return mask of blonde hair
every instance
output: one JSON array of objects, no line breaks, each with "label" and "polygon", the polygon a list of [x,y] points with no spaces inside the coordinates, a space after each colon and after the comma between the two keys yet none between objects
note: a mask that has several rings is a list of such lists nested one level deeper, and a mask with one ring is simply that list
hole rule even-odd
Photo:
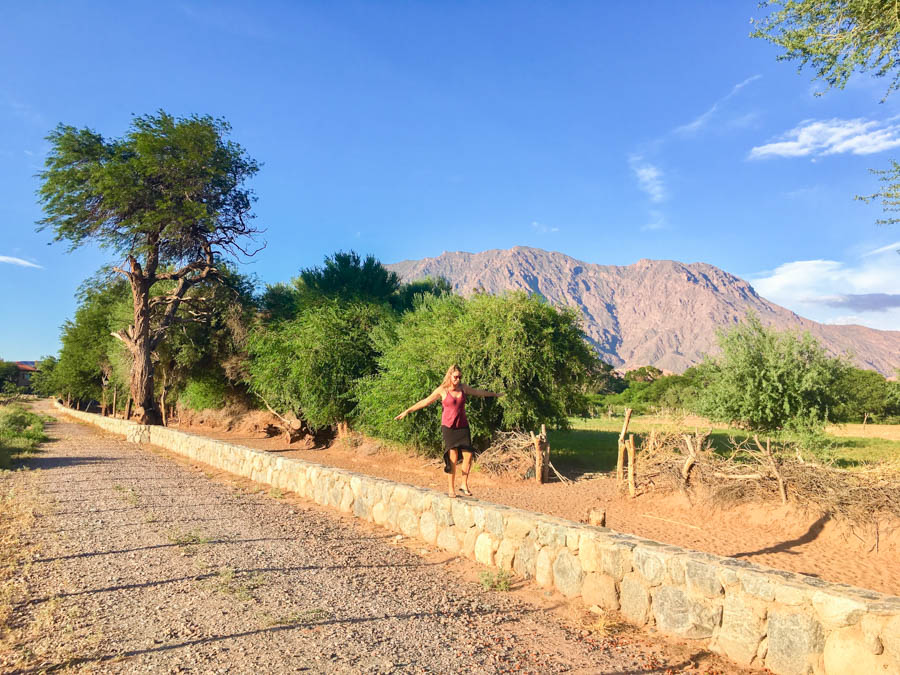
[{"label": "blonde hair", "polygon": [[461,377],[461,369],[457,364],[453,364],[447,370],[442,382],[440,386],[443,389],[449,389],[452,385],[451,377],[454,372],[459,372]]}]

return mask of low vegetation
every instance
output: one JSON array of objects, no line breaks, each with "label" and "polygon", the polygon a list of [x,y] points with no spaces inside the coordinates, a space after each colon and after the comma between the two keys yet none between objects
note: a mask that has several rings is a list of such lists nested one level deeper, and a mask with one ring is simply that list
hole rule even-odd
[{"label": "low vegetation", "polygon": [[16,457],[34,452],[40,444],[48,439],[44,431],[44,418],[27,410],[23,405],[14,403],[0,406],[0,469],[9,469]]}]

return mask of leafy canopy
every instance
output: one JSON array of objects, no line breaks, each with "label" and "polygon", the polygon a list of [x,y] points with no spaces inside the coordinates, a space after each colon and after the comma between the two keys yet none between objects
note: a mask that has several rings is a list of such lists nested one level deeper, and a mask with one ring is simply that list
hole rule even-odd
[{"label": "leafy canopy", "polygon": [[105,139],[94,131],[60,124],[47,138],[51,145],[38,194],[47,217],[39,221],[40,228],[53,228],[57,241],[68,240],[73,248],[91,240],[122,255],[155,257],[172,265],[194,260],[209,248],[230,252],[245,252],[237,239],[257,232],[248,223],[253,194],[241,185],[258,171],[258,164],[236,143],[223,139],[231,130],[226,120],[194,115],[180,120],[160,110],[156,115],[134,117],[130,132],[122,139]]},{"label": "leafy canopy", "polygon": [[499,428],[537,429],[541,423],[566,427],[568,414],[585,408],[587,384],[597,369],[597,357],[584,338],[574,312],[553,307],[521,292],[498,297],[479,293],[468,300],[457,296],[425,296],[414,310],[403,315],[397,323],[376,331],[373,338],[380,353],[378,375],[359,381],[357,389],[358,405],[356,415],[363,428],[379,436],[432,449],[440,447],[439,411],[436,406],[411,414],[398,423],[393,417],[419,399],[425,398],[439,385],[449,365],[459,363],[468,386],[504,393],[503,399],[469,399],[466,412],[475,441],[483,443]]},{"label": "leafy canopy", "polygon": [[300,278],[307,289],[314,293],[331,297],[338,297],[349,300],[361,300],[377,302],[387,302],[399,290],[401,283],[398,275],[387,270],[374,256],[369,255],[363,260],[355,251],[343,252],[339,251],[331,256],[326,257],[323,266],[301,270]]},{"label": "leafy canopy", "polygon": [[384,306],[372,303],[328,299],[320,301],[314,310],[305,311],[295,318],[256,328],[251,334],[248,343],[251,360],[249,366],[251,390],[257,393],[271,406],[282,413],[290,412],[306,422],[314,430],[348,421],[355,404],[353,396],[356,379],[374,374],[376,366],[376,348],[372,340],[372,333],[376,326],[391,319],[390,311]]},{"label": "leafy canopy", "polygon": [[900,52],[900,5],[893,0],[776,0],[759,3],[761,7],[777,8],[757,25],[751,36],[764,39],[784,49],[777,60],[799,60],[801,69],[808,65],[815,70],[815,79],[824,81],[828,88],[843,89],[853,72],[873,72],[876,77],[891,77],[886,96],[900,87],[900,73],[897,69]]},{"label": "leafy canopy", "polygon": [[738,423],[750,429],[770,432],[783,429],[814,429],[820,427],[828,417],[830,412],[841,400],[840,384],[848,367],[843,360],[830,357],[814,338],[807,333],[799,336],[790,332],[778,332],[764,326],[756,316],[750,315],[745,321],[727,332],[719,332],[718,339],[722,353],[712,362],[707,385],[701,392],[700,411],[713,419]]}]

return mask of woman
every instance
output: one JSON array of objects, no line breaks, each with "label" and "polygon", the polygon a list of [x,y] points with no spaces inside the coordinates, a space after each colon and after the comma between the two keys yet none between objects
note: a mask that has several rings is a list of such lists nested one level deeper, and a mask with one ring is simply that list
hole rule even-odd
[{"label": "woman", "polygon": [[449,474],[448,480],[449,484],[448,493],[451,498],[456,498],[455,482],[457,465],[461,452],[463,460],[461,493],[467,496],[472,496],[468,486],[468,479],[474,452],[471,442],[470,430],[465,412],[465,401],[468,396],[485,397],[500,397],[502,394],[472,388],[461,382],[461,371],[458,365],[453,364],[447,371],[441,385],[426,398],[419,401],[395,417],[396,420],[401,420],[409,413],[426,407],[441,399],[443,409],[441,421],[444,446],[444,471]]}]

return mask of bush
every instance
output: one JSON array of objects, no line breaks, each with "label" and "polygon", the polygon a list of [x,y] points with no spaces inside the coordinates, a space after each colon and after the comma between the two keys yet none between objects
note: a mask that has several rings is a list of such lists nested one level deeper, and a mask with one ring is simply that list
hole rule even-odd
[{"label": "bush", "polygon": [[28,411],[17,403],[0,407],[0,469],[10,469],[12,458],[16,455],[32,451],[42,442],[47,440],[44,430],[44,421],[42,417]]},{"label": "bush", "polygon": [[708,372],[712,375],[700,398],[700,412],[713,419],[737,423],[745,428],[769,432],[784,429],[797,431],[814,429],[826,422],[830,410],[840,403],[840,383],[848,367],[842,360],[830,357],[814,338],[807,333],[800,336],[790,332],[780,332],[764,327],[754,315],[727,333],[719,333],[719,342],[722,352]]},{"label": "bush", "polygon": [[349,419],[354,406],[354,388],[356,380],[375,373],[377,350],[372,338],[373,329],[391,317],[389,308],[381,305],[327,299],[310,306],[294,319],[259,328],[252,334],[249,341],[251,390],[257,393],[281,413],[291,412],[307,422],[313,430],[338,424]]},{"label": "bush", "polygon": [[222,377],[212,373],[210,374],[189,379],[178,401],[181,406],[197,411],[212,409],[218,409],[224,407],[227,389],[226,381]]},{"label": "bush", "polygon": [[565,428],[569,414],[583,411],[587,405],[586,390],[592,373],[597,372],[597,358],[584,338],[573,310],[559,310],[521,292],[499,297],[479,294],[467,300],[457,296],[427,297],[388,330],[379,330],[373,337],[380,352],[378,374],[360,381],[357,387],[357,419],[363,429],[378,436],[434,450],[441,447],[441,434],[438,422],[439,411],[432,408],[408,416],[401,422],[393,421],[394,416],[415,402],[429,395],[441,382],[447,368],[455,362],[461,366],[464,381],[472,387],[505,393],[502,399],[472,399],[467,405],[467,414],[475,443],[485,443],[496,429],[536,429],[542,423]]}]

